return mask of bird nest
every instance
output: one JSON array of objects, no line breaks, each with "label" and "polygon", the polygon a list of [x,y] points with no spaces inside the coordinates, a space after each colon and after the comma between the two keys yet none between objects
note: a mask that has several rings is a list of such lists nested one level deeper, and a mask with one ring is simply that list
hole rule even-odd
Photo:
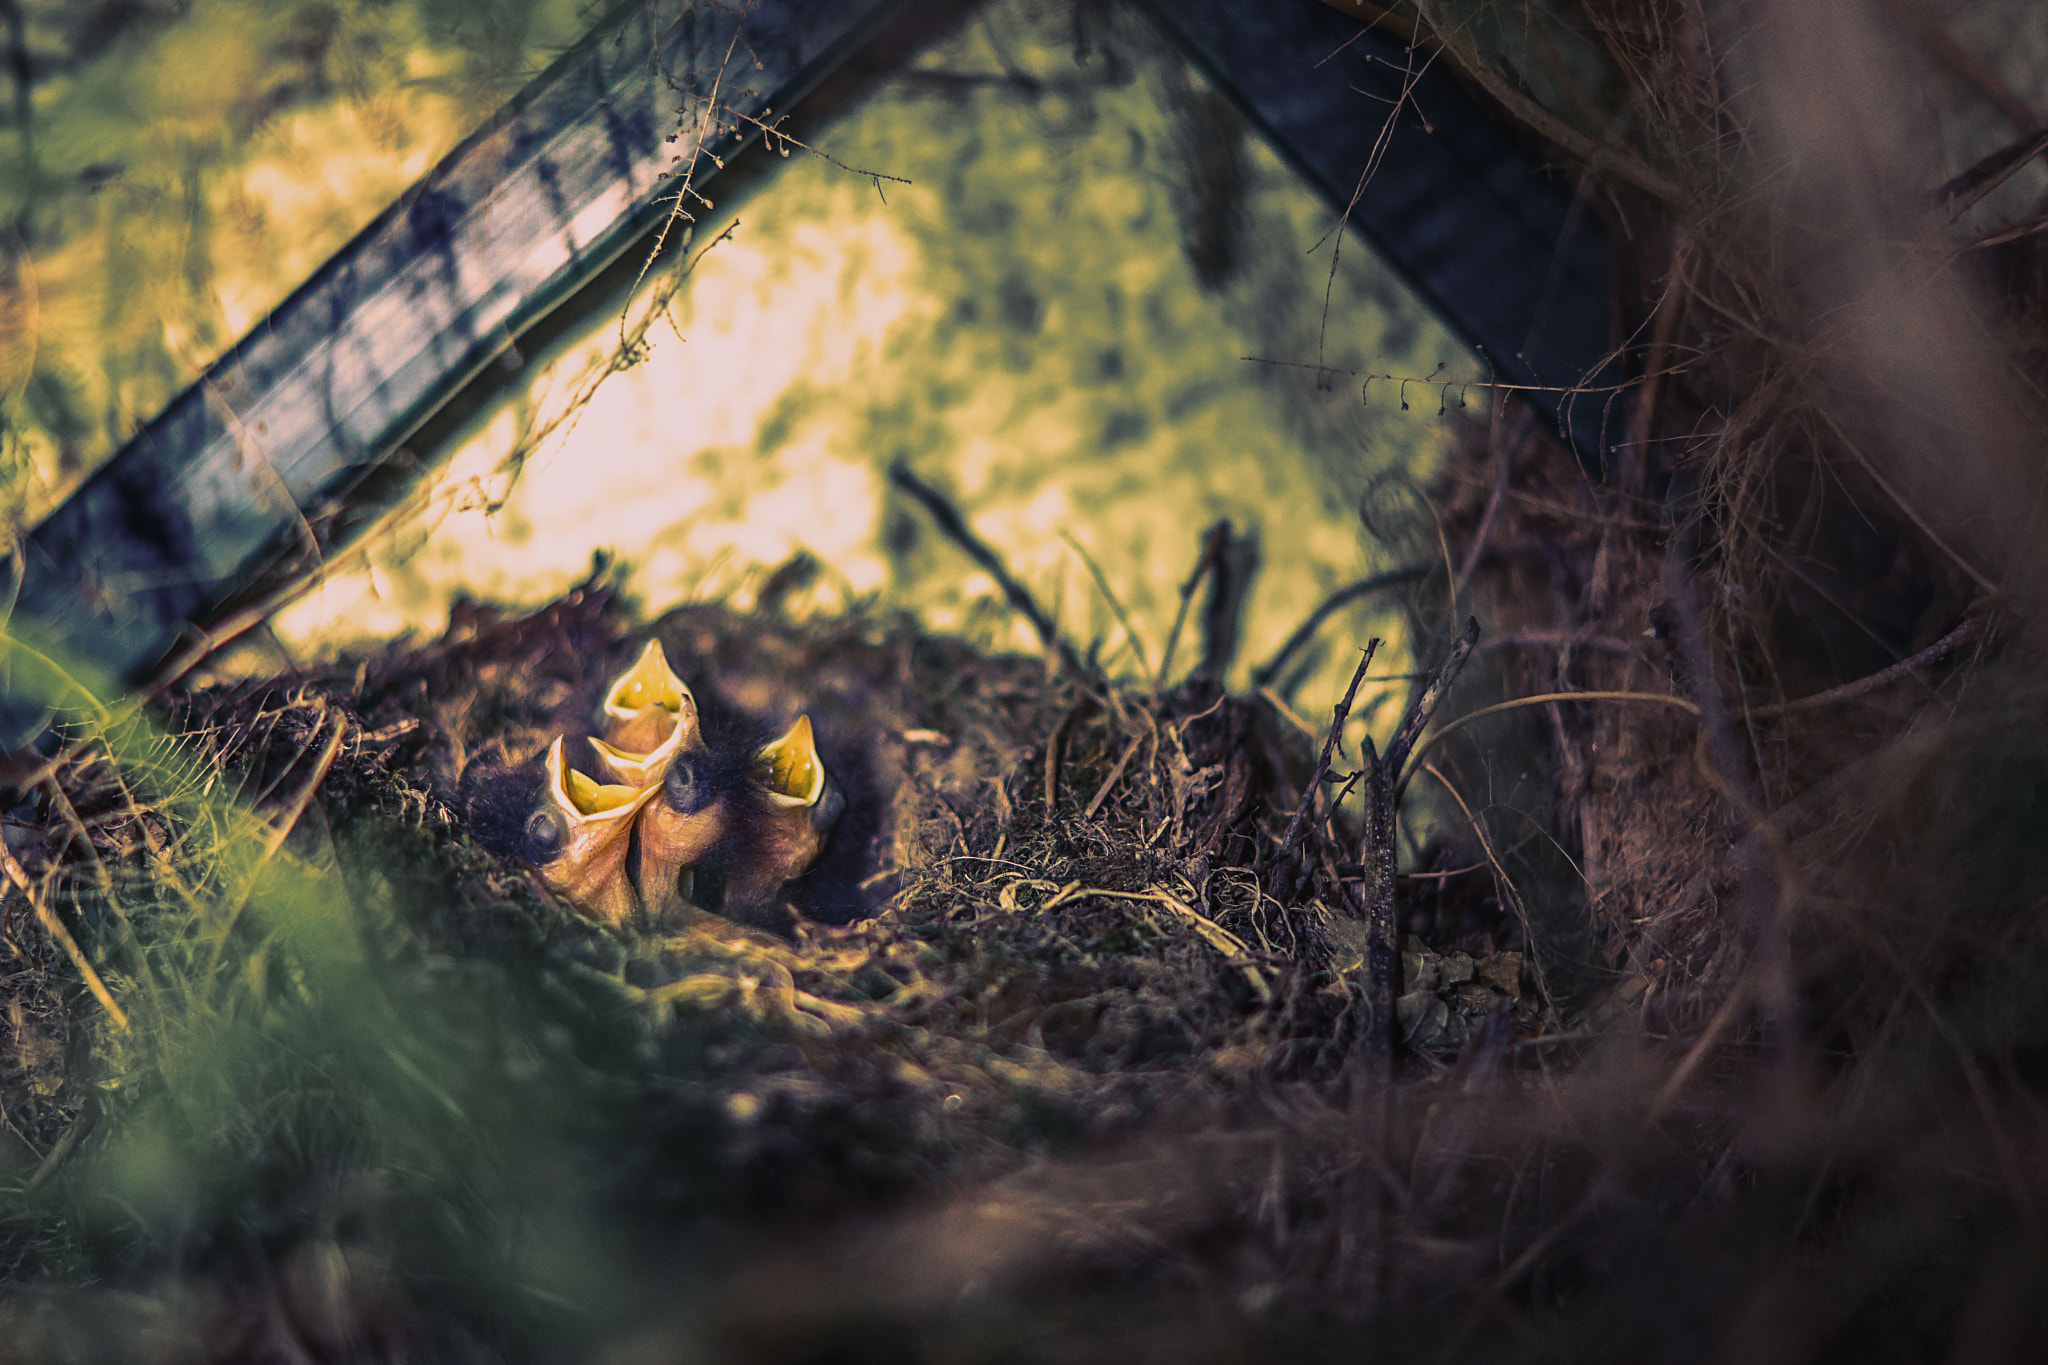
[{"label": "bird nest", "polygon": [[[993,655],[895,618],[861,615],[802,622],[704,604],[638,623],[602,574],[537,613],[459,604],[442,639],[350,656],[301,674],[173,690],[156,722],[107,714],[20,763],[6,834],[24,892],[9,898],[11,1046],[1,1075],[23,1208],[7,1247],[23,1283],[95,1276],[116,1198],[170,1197],[208,1257],[313,1258],[315,1288],[267,1288],[129,1248],[117,1261],[156,1288],[132,1329],[267,1332],[323,1294],[348,1331],[490,1339],[506,1306],[449,1315],[379,1217],[390,1141],[443,1151],[449,1130],[390,1114],[429,1096],[451,1116],[526,1107],[550,1116],[511,1145],[566,1143],[589,1202],[641,1238],[718,1218],[733,1239],[760,1220],[853,1218],[914,1193],[1010,1177],[1034,1163],[1226,1113],[1256,1087],[1343,1087],[1368,1051],[1432,1075],[1481,1044],[1496,1054],[1552,1020],[1500,911],[1455,941],[1404,940],[1376,1040],[1355,818],[1303,792],[1333,787],[1332,752],[1277,700],[1230,695],[1204,676],[1165,691],[1119,683],[1048,657]],[[549,874],[546,857],[504,833],[506,781],[602,722],[601,701],[652,641],[674,664],[712,741],[750,751],[801,714],[845,808],[815,865],[715,914],[684,898],[656,913],[612,914]],[[170,1124],[179,1161],[236,1166],[132,1186],[135,1143]],[[51,1333],[87,1331],[56,1296],[29,1315]],[[360,1093],[316,1078],[339,1067]]]}]

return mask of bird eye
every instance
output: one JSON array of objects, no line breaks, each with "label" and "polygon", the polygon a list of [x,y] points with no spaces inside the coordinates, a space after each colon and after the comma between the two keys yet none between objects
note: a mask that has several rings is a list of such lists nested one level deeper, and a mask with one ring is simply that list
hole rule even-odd
[{"label": "bird eye", "polygon": [[529,857],[538,862],[548,861],[561,851],[566,841],[566,829],[560,815],[550,807],[544,806],[533,812],[526,823],[524,831]]},{"label": "bird eye", "polygon": [[665,798],[672,808],[681,814],[692,814],[710,803],[712,793],[710,784],[692,754],[679,754],[668,769],[663,782]]}]

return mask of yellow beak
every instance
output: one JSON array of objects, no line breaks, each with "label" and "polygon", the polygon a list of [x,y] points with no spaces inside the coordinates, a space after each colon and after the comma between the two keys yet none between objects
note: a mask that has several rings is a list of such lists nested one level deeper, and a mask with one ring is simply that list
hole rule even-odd
[{"label": "yellow beak", "polygon": [[681,747],[702,746],[697,707],[691,692],[670,667],[658,640],[649,640],[636,662],[609,685],[601,706],[606,724],[606,743],[627,754],[651,755],[665,747],[679,733]]},{"label": "yellow beak", "polygon": [[808,717],[802,715],[784,735],[759,750],[752,775],[754,791],[764,807],[756,855],[731,873],[728,882],[728,897],[742,904],[763,904],[787,881],[804,873],[817,861],[844,807],[844,798],[824,767]]},{"label": "yellow beak", "polygon": [[567,765],[563,738],[558,736],[547,753],[545,799],[528,821],[527,836],[545,879],[559,892],[599,918],[616,924],[630,919],[639,906],[626,866],[635,819],[659,789],[618,784],[602,784]]},{"label": "yellow beak", "polygon": [[753,778],[772,804],[780,808],[806,808],[816,805],[825,790],[825,770],[817,751],[812,727],[807,715],[802,715],[782,737],[761,748],[756,757]]}]

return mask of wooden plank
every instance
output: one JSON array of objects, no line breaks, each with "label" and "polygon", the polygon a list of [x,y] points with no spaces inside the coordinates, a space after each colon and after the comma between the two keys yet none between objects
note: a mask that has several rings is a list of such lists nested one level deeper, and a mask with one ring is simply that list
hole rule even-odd
[{"label": "wooden plank", "polygon": [[[616,258],[666,213],[664,174],[698,147],[726,160],[759,133],[739,117],[789,110],[866,36],[896,0],[754,0],[750,5],[629,1],[365,229],[133,439],[31,535],[16,617],[31,632],[107,677],[135,679],[173,645],[184,622],[204,616],[336,494],[357,481],[521,332]],[[31,696],[0,721],[0,744],[18,744],[41,717]],[[728,116],[707,125],[702,116],[714,97]],[[700,161],[699,187],[707,187],[716,163]]]}]

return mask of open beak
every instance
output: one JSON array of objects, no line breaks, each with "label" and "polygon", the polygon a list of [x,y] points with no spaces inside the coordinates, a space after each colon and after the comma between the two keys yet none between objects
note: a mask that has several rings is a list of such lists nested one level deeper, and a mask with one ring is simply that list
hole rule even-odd
[{"label": "open beak", "polygon": [[640,902],[628,875],[627,860],[636,819],[660,789],[601,783],[567,765],[563,737],[557,737],[547,753],[545,795],[525,827],[529,851],[550,886],[597,917],[616,924],[632,918]]},{"label": "open beak", "polygon": [[660,751],[675,752],[671,747],[696,748],[702,745],[697,706],[688,688],[669,666],[659,640],[649,640],[636,662],[609,685],[602,702],[606,744],[618,752],[651,758]]},{"label": "open beak", "polygon": [[747,867],[736,869],[728,882],[728,895],[746,903],[762,903],[785,882],[804,873],[817,861],[845,805],[845,798],[822,764],[808,716],[801,716],[784,735],[758,751],[752,775],[752,786],[764,808],[758,854]]},{"label": "open beak", "polygon": [[651,786],[661,780],[667,768],[686,747],[686,740],[694,736],[679,725],[671,729],[668,736],[652,752],[632,753],[596,738],[589,740],[603,774],[611,783],[636,788]]},{"label": "open beak", "polygon": [[699,754],[682,751],[669,763],[638,818],[638,839],[635,850],[635,874],[649,917],[658,923],[680,912],[693,899],[692,870],[731,829],[731,811],[724,794],[716,789]]}]

